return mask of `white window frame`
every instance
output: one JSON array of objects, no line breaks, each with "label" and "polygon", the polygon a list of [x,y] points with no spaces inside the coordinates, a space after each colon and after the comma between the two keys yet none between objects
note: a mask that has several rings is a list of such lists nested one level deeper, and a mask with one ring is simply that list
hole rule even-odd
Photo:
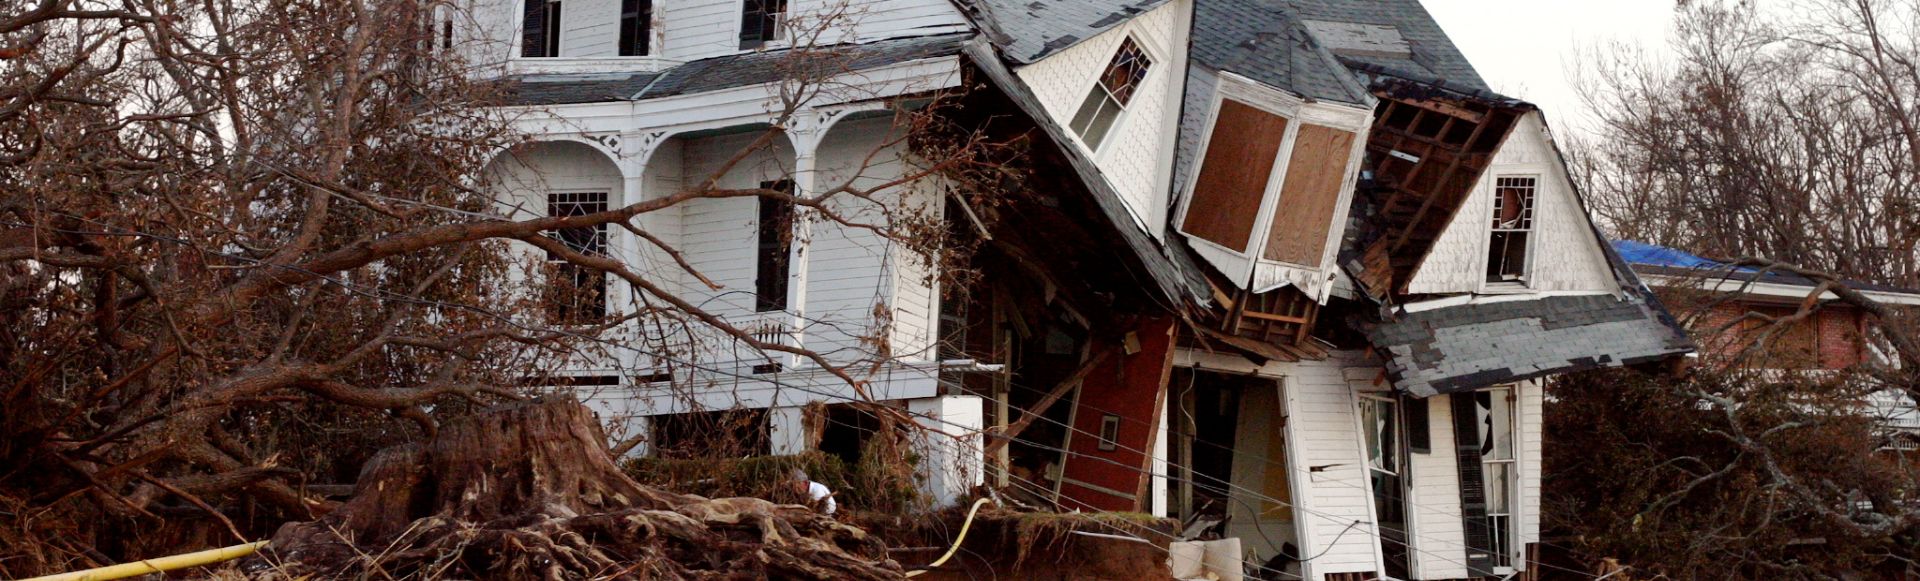
[{"label": "white window frame", "polygon": [[[1180,198],[1175,214],[1174,231],[1185,237],[1201,251],[1226,253],[1248,261],[1245,270],[1224,273],[1236,280],[1248,280],[1256,264],[1274,265],[1320,272],[1328,271],[1337,253],[1351,204],[1357,172],[1348,172],[1343,178],[1333,217],[1336,226],[1330,228],[1323,249],[1321,264],[1305,265],[1264,259],[1264,248],[1256,248],[1256,243],[1268,235],[1279,204],[1279,191],[1286,177],[1299,128],[1305,123],[1356,133],[1347,164],[1351,168],[1364,157],[1367,136],[1372,122],[1372,110],[1333,104],[1310,103],[1293,94],[1264,85],[1238,74],[1223,71],[1218,73],[1201,135],[1192,157],[1193,162],[1179,187]],[[1242,250],[1231,249],[1185,232],[1185,223],[1220,110],[1227,99],[1285,118],[1288,123],[1263,195],[1262,203],[1252,231]]]},{"label": "white window frame", "polygon": [[[1119,53],[1129,42],[1138,49],[1148,61],[1148,66],[1131,99],[1136,100],[1142,98],[1147,89],[1160,75],[1160,69],[1169,66],[1162,55],[1138,37],[1130,32],[1122,36],[1121,42],[1115,43],[1092,77],[1088,89],[1075,106],[1067,120],[1067,132],[1084,149],[1092,154],[1097,161],[1104,160],[1103,153],[1110,150],[1105,146],[1126,126],[1133,103],[1119,103],[1102,82],[1108,67]],[[1078,117],[1085,104],[1088,96],[1092,96],[1094,90],[1106,93],[1106,99],[1116,102],[1119,111],[1098,144],[1088,144],[1077,128],[1073,127],[1073,119]]]},{"label": "white window frame", "polygon": [[[1505,384],[1483,390],[1493,402],[1503,397],[1507,404],[1508,435],[1512,449],[1509,458],[1489,460],[1483,456],[1481,460],[1483,484],[1483,490],[1493,489],[1486,477],[1490,474],[1486,467],[1493,465],[1506,465],[1506,499],[1507,512],[1503,514],[1507,520],[1506,533],[1502,546],[1494,547],[1505,564],[1495,564],[1494,573],[1505,575],[1517,571],[1515,564],[1521,560],[1517,539],[1519,535],[1522,518],[1520,460],[1524,444],[1520,433],[1520,384]],[[1494,530],[1489,522],[1488,530],[1491,537]],[[1485,518],[1492,519],[1495,515],[1489,511]]]},{"label": "white window frame", "polygon": [[[1540,245],[1543,194],[1546,188],[1546,172],[1527,169],[1495,173],[1489,172],[1485,185],[1488,200],[1484,205],[1486,219],[1482,221],[1480,251],[1475,262],[1475,277],[1479,294],[1524,294],[1537,292],[1537,249]],[[1495,205],[1499,203],[1500,179],[1525,178],[1534,180],[1531,214],[1524,259],[1523,272],[1517,281],[1489,281],[1486,272],[1491,258],[1493,235],[1497,229],[1492,227]]]},{"label": "white window frame", "polygon": [[[790,25],[795,9],[794,3],[804,0],[787,0],[783,11],[776,13],[775,21],[774,34],[772,38],[762,39],[760,47],[745,49],[738,48],[738,29],[734,29],[734,39],[732,46],[739,52],[748,53],[756,51],[773,50],[791,48],[791,36]],[[737,4],[738,8],[733,19],[737,26],[743,21],[750,3],[757,0],[741,0]],[[655,11],[660,10],[656,4]]]}]

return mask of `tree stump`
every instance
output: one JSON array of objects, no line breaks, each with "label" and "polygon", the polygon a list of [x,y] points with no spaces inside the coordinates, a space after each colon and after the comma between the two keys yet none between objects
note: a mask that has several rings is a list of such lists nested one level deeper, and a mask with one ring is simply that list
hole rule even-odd
[{"label": "tree stump", "polygon": [[682,579],[748,578],[819,579],[899,579],[904,572],[886,556],[884,543],[862,531],[802,507],[752,498],[707,499],[639,485],[617,468],[592,413],[574,401],[551,400],[506,405],[448,423],[431,441],[385,449],[363,468],[353,498],[321,520],[283,525],[250,570],[331,577],[373,575],[499,579],[547,578]]}]

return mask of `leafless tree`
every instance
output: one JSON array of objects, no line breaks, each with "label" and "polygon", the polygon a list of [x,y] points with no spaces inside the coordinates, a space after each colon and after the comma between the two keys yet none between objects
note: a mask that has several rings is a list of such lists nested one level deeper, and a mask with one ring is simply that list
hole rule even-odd
[{"label": "leafless tree", "polygon": [[1680,3],[1670,55],[1658,58],[1621,46],[1590,53],[1584,93],[1602,128],[1574,149],[1582,162],[1584,184],[1605,224],[1618,236],[1720,256],[1763,256],[1795,264],[1814,265],[1859,280],[1915,286],[1920,278],[1920,68],[1920,48],[1913,40],[1920,4],[1906,0],[1806,0],[1760,8],[1749,2],[1705,0]]},{"label": "leafless tree", "polygon": [[[451,7],[419,0],[264,1],[38,0],[0,6],[0,318],[0,546],[21,547],[23,559],[0,559],[0,574],[12,576],[137,555],[184,541],[150,531],[186,513],[200,514],[236,536],[252,536],[284,519],[307,519],[334,507],[304,485],[349,480],[376,448],[433,434],[443,421],[478,406],[517,398],[558,359],[601,348],[653,349],[653,345],[613,345],[622,326],[656,323],[704,327],[758,349],[811,359],[861,390],[876,357],[852,364],[743,330],[613,256],[579,251],[555,233],[610,224],[659,245],[638,218],[698,198],[775,198],[805,209],[808,217],[875,232],[932,265],[949,256],[936,212],[847,213],[849,205],[886,203],[884,192],[935,179],[956,188],[993,182],[997,147],[938,120],[942,94],[923,94],[895,109],[894,129],[868,160],[904,147],[911,163],[881,182],[847,180],[798,195],[775,189],[718,189],[715,178],[782,137],[793,116],[827,92],[858,90],[833,80],[847,65],[836,49],[796,43],[768,127],[711,176],[677,191],[595,213],[528,217],[502,212],[480,171],[496,154],[525,140],[492,105],[498,92],[453,53],[435,48],[436,12]],[[540,316],[540,298],[514,282],[539,279],[515,244],[632,285],[637,304],[607,319],[548,324]]]},{"label": "leafless tree", "polygon": [[[1587,374],[1555,381],[1549,415],[1549,526],[1574,535],[1579,548],[1633,565],[1636,577],[1894,578],[1914,575],[1920,536],[1920,471],[1897,445],[1904,438],[1865,404],[1874,393],[1920,396],[1920,330],[1908,311],[1872,299],[1867,283],[1920,286],[1920,205],[1920,47],[1914,41],[1920,3],[1904,0],[1808,0],[1781,5],[1699,0],[1678,3],[1672,60],[1649,59],[1626,49],[1593,54],[1588,103],[1604,123],[1597,135],[1573,147],[1595,210],[1615,236],[1684,249],[1728,265],[1698,277],[1699,290],[1677,281],[1662,296],[1703,345],[1702,361],[1682,377],[1653,377],[1624,373]],[[1803,372],[1794,346],[1820,317],[1840,311],[1859,313],[1877,356],[1838,371]],[[1776,274],[1806,283],[1807,294],[1781,308],[1749,309],[1753,280]]]}]

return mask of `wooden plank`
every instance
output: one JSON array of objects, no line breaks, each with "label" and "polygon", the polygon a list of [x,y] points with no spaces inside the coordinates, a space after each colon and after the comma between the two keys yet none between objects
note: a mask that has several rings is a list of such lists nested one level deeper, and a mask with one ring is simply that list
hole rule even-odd
[{"label": "wooden plank", "polygon": [[1316,268],[1321,265],[1351,156],[1355,133],[1317,125],[1303,125],[1298,131],[1280,196],[1280,207],[1270,228],[1264,258]]},{"label": "wooden plank", "polygon": [[1224,100],[1215,123],[1181,230],[1238,252],[1246,251],[1288,122],[1285,118],[1230,100]]},{"label": "wooden plank", "polygon": [[1116,346],[1103,349],[1087,360],[1068,377],[1051,390],[1038,402],[1028,409],[1026,414],[990,440],[984,449],[987,455],[993,455],[1040,417],[1055,403],[1069,392],[1078,387],[1095,368],[1117,350]]}]

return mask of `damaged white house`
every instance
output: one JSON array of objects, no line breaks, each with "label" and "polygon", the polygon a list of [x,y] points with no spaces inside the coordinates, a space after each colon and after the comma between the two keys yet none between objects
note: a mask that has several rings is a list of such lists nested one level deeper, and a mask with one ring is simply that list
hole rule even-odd
[{"label": "damaged white house", "polygon": [[[648,276],[652,290],[571,265],[547,270],[548,316],[558,322],[623,321],[608,332],[637,347],[577,358],[562,374],[607,418],[646,440],[637,453],[723,441],[755,454],[857,449],[858,414],[835,407],[866,394],[956,438],[925,444],[919,468],[929,497],[945,504],[983,483],[1068,509],[1140,511],[1192,520],[1223,520],[1222,533],[1242,540],[1250,570],[1273,579],[1495,579],[1536,572],[1528,558],[1541,530],[1542,379],[1560,372],[1657,362],[1692,350],[1684,334],[1595,230],[1536,106],[1492,93],[1417,0],[472,0],[448,18],[445,41],[503,84],[502,107],[533,140],[492,162],[500,203],[526,215],[567,216],[650,204],[629,229],[568,231],[561,238],[573,250],[615,258]],[[930,162],[909,152],[900,113],[936,102],[944,119],[990,143],[1018,148],[997,204],[973,204],[965,182],[940,176],[904,181]],[[932,266],[894,238],[762,195],[674,195],[755,190],[811,195],[845,184],[885,189],[830,210],[888,228],[928,214],[975,249],[962,264]],[[726,333],[664,334],[649,306],[680,300],[763,342],[803,348],[821,358],[761,348]],[[738,430],[697,432],[682,420],[692,413],[741,417]],[[977,277],[946,278],[934,268],[964,269]],[[821,90],[794,91],[796,75]],[[858,392],[841,369],[858,368]]]}]

